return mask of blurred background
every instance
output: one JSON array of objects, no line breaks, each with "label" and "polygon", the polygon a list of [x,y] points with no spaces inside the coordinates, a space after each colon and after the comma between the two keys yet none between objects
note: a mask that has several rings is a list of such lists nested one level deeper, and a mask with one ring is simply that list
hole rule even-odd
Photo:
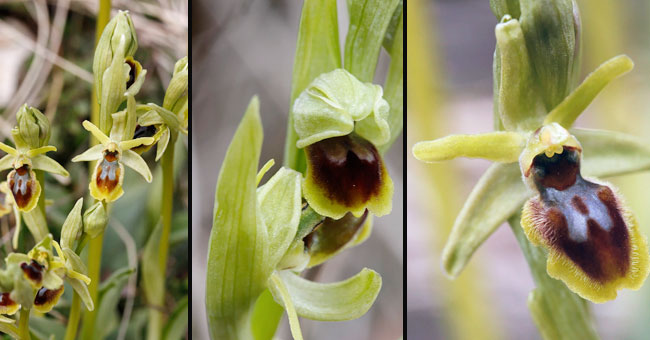
[{"label": "blurred background", "polygon": [[[15,115],[19,107],[26,103],[39,109],[49,118],[51,125],[51,144],[59,150],[48,154],[71,172],[68,178],[46,174],[45,197],[53,203],[47,207],[48,226],[57,241],[62,223],[77,199],[83,196],[88,204],[88,163],[71,163],[71,159],[87,149],[89,135],[80,124],[90,116],[96,17],[99,1],[57,0],[12,1],[0,0],[0,141],[11,141],[10,129],[15,125]],[[142,89],[136,98],[140,103],[161,103],[176,60],[188,54],[188,0],[153,0],[141,1],[113,0],[111,18],[121,9],[130,12],[138,36],[139,48],[134,56],[148,72]],[[101,276],[103,281],[118,269],[137,265],[147,239],[160,217],[161,172],[155,160],[155,147],[143,154],[153,174],[154,182],[149,185],[131,169],[125,171],[124,196],[113,204],[111,221],[105,233]],[[165,313],[171,313],[178,301],[188,294],[188,180],[187,137],[182,136],[176,144],[176,183],[173,220],[170,248]],[[138,273],[118,290],[114,306],[108,308],[99,317],[104,335],[109,339],[115,339],[120,329],[126,339],[142,339],[146,328],[148,305],[138,284],[142,276]],[[30,325],[62,339],[73,289],[67,289],[55,309],[43,317],[32,317]],[[4,258],[9,250],[13,228],[12,216],[5,216],[0,221],[0,258]],[[32,236],[23,228],[21,249],[30,249],[33,245]],[[7,176],[5,170],[0,177]]]},{"label": "blurred background", "polygon": [[[260,163],[274,157],[276,165],[269,173],[275,173],[281,164],[287,126],[292,72],[302,2],[285,0],[261,1],[203,1],[192,2],[192,170],[192,334],[195,339],[207,339],[207,320],[205,314],[205,272],[207,257],[207,248],[213,217],[214,194],[219,170],[232,136],[252,96],[258,94],[260,99],[260,110],[265,134]],[[382,275],[383,285],[377,300],[368,313],[359,319],[345,322],[316,322],[301,318],[301,325],[305,339],[397,339],[403,334],[403,147],[401,137],[384,157],[394,184],[393,210],[390,215],[374,219],[374,228],[371,237],[361,245],[346,251],[326,263],[318,277],[319,282],[330,282],[345,279],[357,273],[364,267],[372,268]],[[345,1],[338,1],[340,42],[344,43],[348,22]],[[382,51],[375,82],[382,83],[388,66],[387,55]],[[279,339],[290,339],[286,317],[280,322]]]},{"label": "blurred background", "polygon": [[[410,151],[415,142],[437,138],[454,133],[479,133],[492,131],[492,64],[495,45],[494,28],[497,23],[487,0],[408,0],[407,57],[408,100],[407,109],[407,203],[408,207],[407,260],[407,337],[411,339],[540,339],[526,306],[527,296],[534,286],[527,264],[509,227],[504,224],[480,248],[457,280],[452,281],[442,275],[440,254],[456,215],[478,179],[491,163],[483,160],[462,159],[436,164],[424,164],[414,159]],[[604,0],[577,0],[582,18],[582,79],[604,61],[619,54],[628,54],[637,64],[632,72],[612,82],[597,98],[577,121],[576,126],[621,131],[650,140],[650,105],[648,93],[650,89],[650,24],[647,19],[650,9],[650,2],[639,0],[612,1]],[[592,305],[597,332],[604,339],[648,339],[650,317],[650,286],[647,282],[640,291],[621,290],[616,300],[600,305]],[[606,179],[617,185],[638,219],[644,235],[650,235],[650,194],[647,190],[650,174],[643,173]]]}]

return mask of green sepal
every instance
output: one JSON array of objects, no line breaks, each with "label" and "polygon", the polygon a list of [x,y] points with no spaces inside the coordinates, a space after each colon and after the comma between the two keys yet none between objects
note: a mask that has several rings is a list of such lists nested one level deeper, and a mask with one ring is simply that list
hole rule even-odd
[{"label": "green sepal", "polygon": [[493,164],[484,174],[474,188],[456,219],[450,235],[443,250],[442,261],[444,271],[451,277],[457,277],[466,265],[473,254],[484,241],[504,222],[514,214],[520,210],[525,200],[532,195],[522,181],[518,163]]},{"label": "green sepal", "polygon": [[623,133],[610,131],[585,129],[571,129],[570,131],[580,142],[583,148],[583,158],[581,167],[584,175],[588,176],[601,177],[617,176],[650,169],[650,145],[643,139]]},{"label": "green sepal", "polygon": [[385,39],[384,45],[387,49],[391,59],[384,87],[384,98],[388,103],[390,108],[387,120],[390,128],[390,137],[387,143],[379,147],[380,152],[385,152],[393,143],[398,137],[402,131],[403,127],[403,56],[403,17],[401,10],[401,1],[396,11],[400,11],[399,20],[394,32],[389,28],[388,30],[392,32],[391,41],[389,46]]}]

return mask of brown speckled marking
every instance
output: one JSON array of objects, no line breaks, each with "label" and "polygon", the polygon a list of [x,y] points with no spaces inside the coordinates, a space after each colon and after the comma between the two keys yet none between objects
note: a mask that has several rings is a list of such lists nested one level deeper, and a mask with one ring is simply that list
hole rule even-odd
[{"label": "brown speckled marking", "polygon": [[42,279],[44,267],[34,260],[32,260],[29,264],[27,263],[23,263],[21,264],[21,268],[26,276],[33,281],[40,283]]},{"label": "brown speckled marking", "polygon": [[382,185],[382,172],[381,159],[377,150],[373,144],[355,135],[344,136],[326,139],[313,144],[306,148],[306,153],[311,165],[314,180],[318,185],[326,190],[326,194],[330,199],[348,207],[360,202],[366,202],[373,196],[377,195]]},{"label": "brown speckled marking", "polygon": [[63,286],[61,286],[61,287],[55,290],[50,290],[43,287],[40,289],[36,295],[34,302],[35,305],[40,306],[45,305],[52,302],[52,300],[56,298],[61,292],[63,290]]}]

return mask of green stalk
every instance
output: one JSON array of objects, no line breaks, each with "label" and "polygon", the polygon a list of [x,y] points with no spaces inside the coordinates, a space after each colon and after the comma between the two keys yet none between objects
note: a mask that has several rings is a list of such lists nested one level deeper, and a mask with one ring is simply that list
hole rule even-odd
[{"label": "green stalk", "polygon": [[[162,222],[162,228],[158,256],[158,264],[160,269],[161,277],[166,277],[166,269],[169,247],[169,237],[171,229],[173,204],[174,176],[174,157],[175,143],[177,139],[177,134],[173,133],[171,137],[167,148],[162,158],[162,165],[163,177],[162,186],[163,186],[161,206]],[[150,320],[148,330],[148,339],[153,340],[160,339],[162,321],[163,315],[161,309],[153,308],[149,312]],[[164,306],[165,286],[163,283],[163,294],[156,297],[155,306],[160,307]]]},{"label": "green stalk", "polygon": [[73,297],[69,316],[65,335],[64,340],[74,340],[76,336],[79,322],[80,314],[80,299],[79,295],[74,291]]},{"label": "green stalk", "polygon": [[30,309],[22,308],[21,307],[20,313],[19,326],[18,331],[19,339],[22,340],[30,340],[29,325],[29,319]]},{"label": "green stalk", "polygon": [[98,290],[100,275],[101,260],[104,234],[103,232],[95,238],[90,240],[89,244],[88,259],[88,277],[92,280],[88,286],[90,295],[95,305],[95,309],[91,311],[85,311],[84,316],[84,321],[81,335],[84,340],[92,340],[94,336],[94,328],[98,307]]},{"label": "green stalk", "polygon": [[[95,307],[93,311],[85,311],[84,316],[84,321],[82,329],[82,339],[92,339],[97,311],[99,306],[97,300],[100,275],[101,259],[103,243],[103,232],[95,238],[89,241],[88,262],[88,275],[91,280],[88,288]],[[96,27],[95,48],[100,38],[102,33],[110,18],[111,0],[99,0],[99,11],[97,16]],[[100,110],[95,91],[93,89],[92,94],[92,101],[91,122],[99,127],[100,116],[99,115]],[[91,179],[95,163],[90,161],[89,172]],[[96,145],[98,142],[91,134],[90,145]],[[68,325],[78,323],[79,314],[75,315],[77,320],[70,320]],[[78,298],[76,292],[73,296]]]}]

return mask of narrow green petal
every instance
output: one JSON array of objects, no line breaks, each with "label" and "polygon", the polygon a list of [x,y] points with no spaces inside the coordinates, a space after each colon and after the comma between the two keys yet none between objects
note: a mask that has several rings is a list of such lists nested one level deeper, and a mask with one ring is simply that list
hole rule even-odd
[{"label": "narrow green petal", "polygon": [[495,164],[490,167],[477,183],[458,216],[455,222],[448,240],[443,251],[442,259],[444,271],[452,277],[457,277],[465,266],[473,254],[484,241],[504,222],[511,216],[520,210],[526,199],[532,195],[522,181],[518,163],[511,164]]},{"label": "narrow green petal", "polygon": [[0,171],[13,168],[13,163],[16,158],[14,155],[8,154],[0,158]]},{"label": "narrow green petal", "polygon": [[380,49],[384,40],[385,33],[388,27],[399,0],[348,0],[347,4],[350,20],[348,32],[346,37],[344,67],[363,82],[372,82],[378,60]]},{"label": "narrow green petal", "polygon": [[[381,276],[373,270],[365,268],[354,276],[346,280],[333,283],[320,283],[307,280],[290,271],[284,271],[273,273],[278,276],[285,285],[298,315],[314,320],[325,321],[339,321],[356,319],[364,315],[370,308],[374,302],[381,288],[382,283]],[[279,297],[276,287],[271,286],[271,291],[279,304],[283,302]]]},{"label": "narrow green petal", "polygon": [[36,156],[32,160],[32,168],[37,170],[41,170],[52,173],[60,175],[66,177],[70,176],[69,175],[68,171],[61,165],[53,159],[47,156],[41,154]]},{"label": "narrow green petal", "polygon": [[288,169],[283,167],[264,185],[258,189],[257,198],[259,202],[263,220],[267,228],[269,253],[261,261],[265,262],[264,266],[270,266],[269,272],[275,269],[289,247],[296,234],[301,214],[301,203],[302,199],[301,190],[302,178],[301,174],[294,170]]},{"label": "narrow green petal", "polygon": [[[281,277],[280,277],[276,271],[271,276],[271,283],[270,287],[275,297],[277,295],[276,302],[282,303],[282,304],[287,312],[287,315],[289,320],[291,332],[294,340],[303,340],[298,317],[296,310],[294,306],[289,292]],[[282,301],[277,301],[278,299]]]},{"label": "narrow green petal", "polygon": [[76,156],[72,159],[72,162],[93,161],[102,159],[105,146],[101,144],[100,144],[93,146],[81,154]]},{"label": "narrow green petal", "polygon": [[142,157],[135,152],[131,150],[124,150],[122,156],[120,160],[123,164],[129,167],[137,172],[143,176],[149,184],[152,180],[152,175],[148,166]]},{"label": "narrow green petal", "polygon": [[152,137],[139,137],[141,138],[131,139],[119,142],[119,145],[122,150],[129,150],[135,147],[142,145],[149,145],[151,144],[156,140]]},{"label": "narrow green petal", "polygon": [[630,58],[625,55],[620,55],[603,63],[594,71],[571,93],[546,116],[544,123],[556,122],[567,128],[571,126],[579,116],[607,84],[616,78],[632,70],[634,64]]},{"label": "narrow green petal", "polygon": [[615,176],[650,169],[650,146],[644,139],[618,132],[584,129],[572,129],[571,132],[580,142],[583,148],[583,159],[582,164],[583,174],[589,176],[600,177]]},{"label": "narrow green petal", "polygon": [[413,153],[414,157],[421,161],[430,162],[449,160],[458,157],[482,158],[494,161],[508,163],[517,161],[526,144],[526,138],[521,134],[514,132],[494,132],[485,134],[471,135],[452,135],[435,140],[416,143],[413,147]]},{"label": "narrow green petal", "polygon": [[38,155],[44,154],[51,151],[55,151],[57,150],[56,147],[49,145],[50,146],[45,146],[34,149],[30,149],[27,153],[27,156],[31,158],[34,157]]},{"label": "narrow green petal", "polygon": [[[337,0],[306,0],[303,4],[294,62],[290,106],[292,111],[294,101],[313,80],[319,75],[341,67],[341,58],[338,29]],[[296,147],[298,136],[294,129],[294,121],[293,112],[290,112],[285,147],[284,165],[304,173],[306,166],[306,161],[304,152]]]},{"label": "narrow green petal", "polygon": [[274,159],[270,159],[270,160],[266,162],[258,172],[256,176],[256,183],[258,186],[263,177],[270,169],[275,163]]},{"label": "narrow green petal", "polygon": [[84,128],[88,131],[102,144],[107,144],[111,142],[110,138],[105,134],[96,126],[94,124],[87,120],[85,120],[82,124]]},{"label": "narrow green petal", "polygon": [[18,151],[12,147],[0,142],[0,149],[10,155],[16,156],[18,155]]},{"label": "narrow green petal", "polygon": [[267,244],[266,233],[257,217],[256,177],[263,136],[258,99],[254,96],[235,134],[226,154],[221,168],[216,190],[213,226],[210,237],[207,270],[206,307],[211,338],[216,339],[243,339],[250,335],[250,326],[247,319],[254,303],[267,284],[269,274],[264,270],[261,264],[255,262],[266,252],[263,247]]}]

